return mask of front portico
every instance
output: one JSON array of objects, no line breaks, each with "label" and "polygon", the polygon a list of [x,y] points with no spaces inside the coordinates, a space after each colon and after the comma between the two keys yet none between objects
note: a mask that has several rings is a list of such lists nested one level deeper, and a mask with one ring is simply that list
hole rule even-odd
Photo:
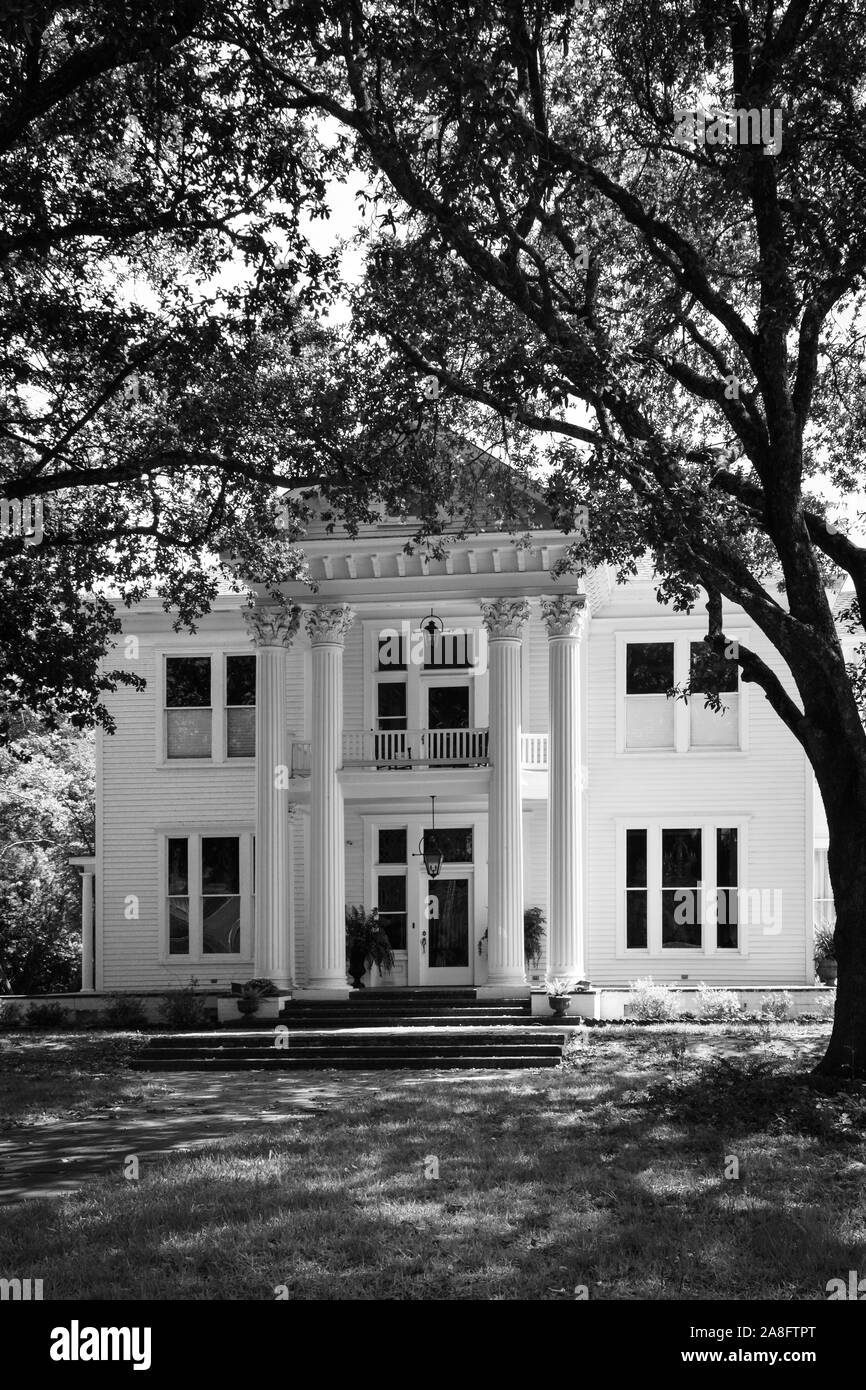
[{"label": "front portico", "polygon": [[[344,728],[344,712],[356,696],[361,628],[393,629],[395,607],[360,595],[355,602],[311,602],[308,595],[288,595],[282,605],[262,601],[247,622],[258,652],[254,970],[295,995],[338,1000],[350,997],[345,958],[345,909],[348,902],[379,907],[398,957],[393,976],[375,983],[437,988],[473,985],[481,998],[529,994],[524,955],[524,909],[543,904],[547,913],[548,971],[576,977],[584,974],[582,733],[580,652],[587,621],[584,594],[539,592],[541,574],[526,592],[445,602],[435,594],[399,605],[399,618],[416,633],[432,601],[456,630],[467,620],[484,627],[487,662],[469,678],[486,684],[462,703],[450,694],[465,687],[468,674],[414,673],[425,689],[421,710],[488,712],[487,725],[443,730],[428,714],[427,727],[414,732],[392,716],[367,731]],[[430,796],[436,796],[436,830],[463,838],[435,880],[427,877],[416,848],[430,827]],[[546,647],[548,717],[527,728],[528,634],[532,633],[534,661]],[[285,703],[288,663],[303,667],[310,714],[303,730],[289,731]],[[534,827],[532,870],[538,883],[538,853],[546,821],[546,890],[525,898],[525,822]],[[403,844],[401,863],[381,862],[381,832],[391,830],[387,855]],[[354,642],[348,671],[343,663],[349,637]],[[302,899],[304,922],[294,925]],[[361,831],[346,830],[346,815]]]}]

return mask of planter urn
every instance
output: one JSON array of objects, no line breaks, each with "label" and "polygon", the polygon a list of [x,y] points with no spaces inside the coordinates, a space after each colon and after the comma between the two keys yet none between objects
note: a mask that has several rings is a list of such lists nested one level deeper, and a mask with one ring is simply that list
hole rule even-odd
[{"label": "planter urn", "polygon": [[551,1008],[556,1016],[563,1016],[569,1012],[571,1001],[570,996],[566,995],[562,996],[548,995],[548,1001]]},{"label": "planter urn", "polygon": [[829,985],[835,985],[837,980],[838,968],[837,961],[833,959],[825,959],[818,962],[817,967],[817,973],[822,983]]}]

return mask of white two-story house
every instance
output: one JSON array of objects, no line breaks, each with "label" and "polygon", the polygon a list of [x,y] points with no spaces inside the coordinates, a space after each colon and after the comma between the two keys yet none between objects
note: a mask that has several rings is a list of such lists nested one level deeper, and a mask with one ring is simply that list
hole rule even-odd
[{"label": "white two-story house", "polygon": [[[756,689],[740,686],[733,661],[723,671],[725,713],[667,697],[667,690],[704,674],[703,607],[689,617],[658,605],[650,572],[622,587],[603,569],[581,581],[551,577],[567,542],[558,531],[536,531],[523,549],[496,530],[454,542],[442,561],[406,551],[407,527],[384,521],[351,541],[320,527],[305,543],[312,583],[286,582],[280,604],[222,597],[193,636],[175,632],[157,600],[126,613],[116,654],[148,682],[141,693],[122,686],[109,700],[117,731],[98,740],[98,853],[93,867],[94,931],[85,935],[84,988],[145,990],[269,977],[287,992],[346,999],[345,906],[378,907],[396,955],[395,971],[370,985],[469,986],[492,995],[523,993],[545,973],[585,978],[611,988],[650,974],[656,981],[742,985],[813,984],[814,803],[811,774],[798,746]],[[787,680],[780,661],[743,613],[726,608],[725,633],[755,648]],[[543,958],[528,967],[523,949],[523,910],[536,905],[547,918]]]}]

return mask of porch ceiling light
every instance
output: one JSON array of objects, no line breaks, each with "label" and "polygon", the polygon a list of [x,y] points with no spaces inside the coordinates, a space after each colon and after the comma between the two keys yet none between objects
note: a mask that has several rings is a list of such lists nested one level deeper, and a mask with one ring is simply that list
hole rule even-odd
[{"label": "porch ceiling light", "polygon": [[443,860],[443,853],[438,844],[435,831],[435,796],[431,796],[432,810],[432,828],[430,832],[423,835],[419,845],[418,855],[423,858],[427,875],[434,880],[439,874]]},{"label": "porch ceiling light", "polygon": [[444,621],[437,615],[435,615],[431,607],[430,615],[421,623],[421,630],[428,634],[432,642],[436,636],[444,634]]}]

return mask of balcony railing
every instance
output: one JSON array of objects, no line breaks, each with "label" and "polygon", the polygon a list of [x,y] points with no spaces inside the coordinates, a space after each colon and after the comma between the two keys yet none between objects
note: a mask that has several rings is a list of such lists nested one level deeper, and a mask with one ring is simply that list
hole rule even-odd
[{"label": "balcony railing", "polygon": [[[343,767],[369,767],[381,770],[406,770],[415,767],[483,767],[489,765],[489,729],[460,728],[456,729],[345,732],[343,736]],[[548,740],[546,734],[523,734],[521,741],[521,761],[526,769],[547,770]],[[311,745],[309,741],[295,741],[292,746],[292,776],[308,776],[311,768]]]}]

